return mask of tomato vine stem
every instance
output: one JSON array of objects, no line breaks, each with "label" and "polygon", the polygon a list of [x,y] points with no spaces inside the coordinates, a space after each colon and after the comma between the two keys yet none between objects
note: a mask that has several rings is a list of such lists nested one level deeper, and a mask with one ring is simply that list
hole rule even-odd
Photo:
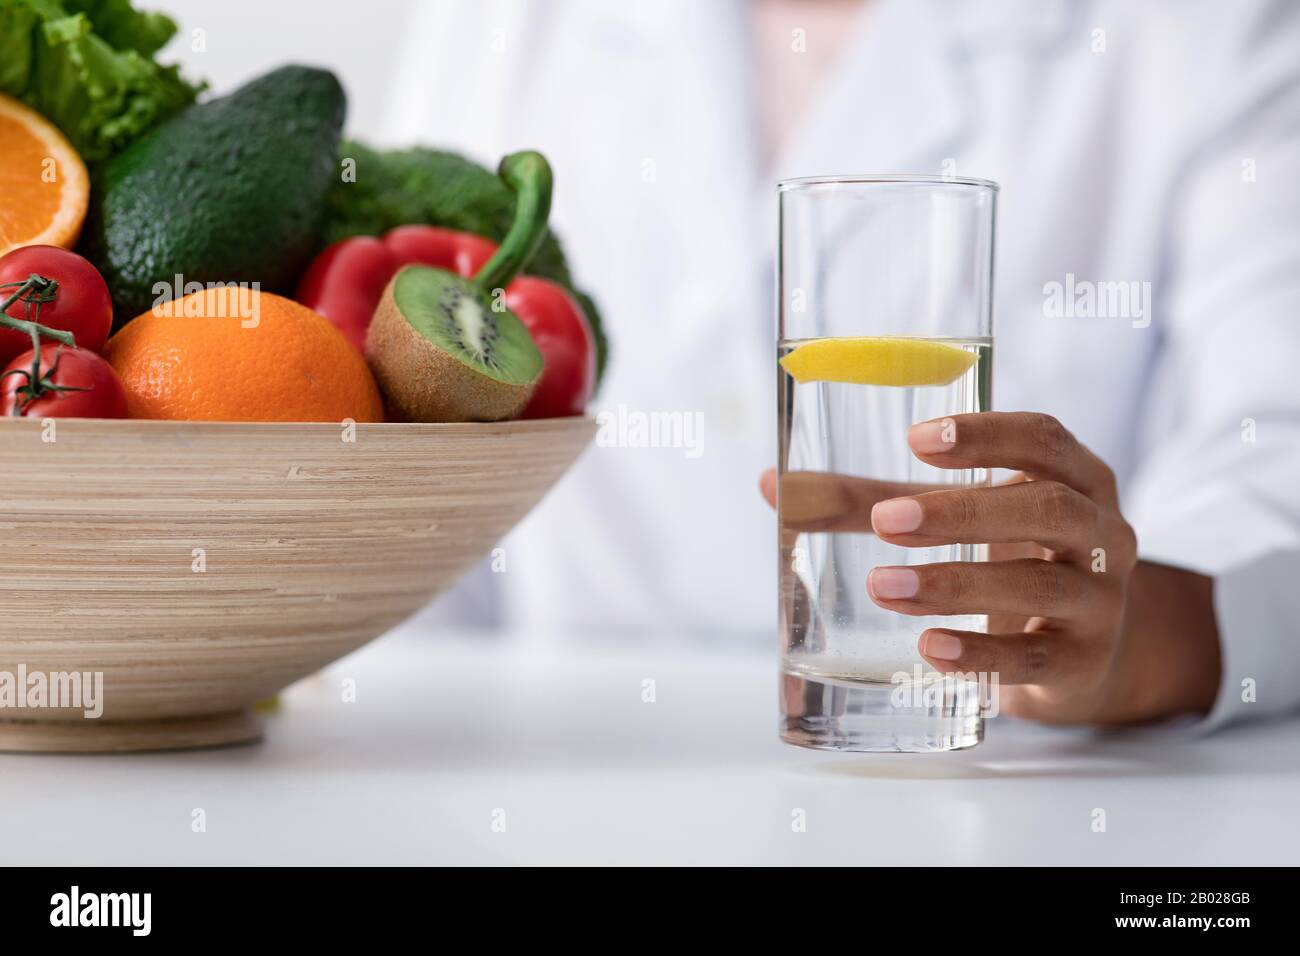
[{"label": "tomato vine stem", "polygon": [[[71,347],[76,347],[75,338],[71,332],[53,329],[40,324],[38,320],[41,306],[55,300],[59,283],[55,280],[33,273],[21,283],[8,283],[0,285],[0,289],[17,289],[0,306],[0,328],[8,328],[30,335],[35,349],[39,350],[40,337],[44,336]],[[9,309],[15,302],[24,302],[28,319],[17,319],[7,314]],[[34,308],[36,320],[31,319]]]}]

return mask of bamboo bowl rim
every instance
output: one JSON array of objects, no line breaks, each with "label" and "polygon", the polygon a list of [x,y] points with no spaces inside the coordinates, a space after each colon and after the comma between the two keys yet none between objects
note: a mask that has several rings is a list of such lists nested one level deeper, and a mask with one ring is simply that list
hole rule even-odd
[{"label": "bamboo bowl rim", "polygon": [[[117,419],[47,416],[41,417],[0,417],[0,427],[40,427],[47,421],[74,423],[87,423],[126,430],[137,427],[151,427],[173,429],[221,430],[248,429],[268,430],[313,427],[336,429],[346,424],[345,420],[324,422],[318,421],[224,421],[202,420],[139,419],[127,418]],[[381,431],[448,432],[506,429],[520,430],[580,427],[596,423],[590,414],[540,419],[518,419],[490,422],[352,422],[358,428]]]}]

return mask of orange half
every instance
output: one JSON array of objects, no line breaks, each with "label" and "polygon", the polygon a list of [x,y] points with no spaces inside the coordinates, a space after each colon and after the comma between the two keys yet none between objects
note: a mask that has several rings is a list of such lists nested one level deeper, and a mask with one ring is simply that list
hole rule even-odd
[{"label": "orange half", "polygon": [[89,183],[86,166],[62,133],[39,114],[13,98],[0,93],[0,257],[20,246],[44,244],[70,248],[77,240],[88,207]]}]

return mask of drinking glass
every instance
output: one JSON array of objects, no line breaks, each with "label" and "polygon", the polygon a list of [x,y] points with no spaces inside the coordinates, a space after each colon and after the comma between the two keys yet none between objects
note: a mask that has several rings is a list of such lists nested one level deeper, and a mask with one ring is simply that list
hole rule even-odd
[{"label": "drinking glass", "polygon": [[925,464],[910,451],[905,433],[915,423],[990,409],[992,385],[992,270],[997,184],[983,179],[884,175],[800,178],[779,183],[780,225],[777,308],[779,603],[782,739],[794,744],[831,750],[917,752],[953,750],[976,745],[983,737],[984,675],[941,676],[918,655],[918,637],[929,626],[986,632],[985,615],[909,616],[881,608],[868,596],[867,575],[875,567],[986,560],[986,545],[961,544],[908,548],[884,542],[871,533],[870,514],[874,502],[905,494],[989,483],[986,469],[945,470]]}]

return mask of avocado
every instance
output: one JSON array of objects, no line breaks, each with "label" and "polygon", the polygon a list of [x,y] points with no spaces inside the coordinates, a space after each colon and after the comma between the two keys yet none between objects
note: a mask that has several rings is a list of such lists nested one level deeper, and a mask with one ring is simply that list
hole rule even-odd
[{"label": "avocado", "polygon": [[332,72],[290,64],[256,79],[230,94],[191,107],[149,133],[93,171],[91,204],[80,250],[100,270],[112,294],[116,328],[155,305],[155,283],[198,282],[258,282],[263,291],[290,294],[320,243],[327,194],[339,174],[338,147],[347,104],[343,89]]}]

